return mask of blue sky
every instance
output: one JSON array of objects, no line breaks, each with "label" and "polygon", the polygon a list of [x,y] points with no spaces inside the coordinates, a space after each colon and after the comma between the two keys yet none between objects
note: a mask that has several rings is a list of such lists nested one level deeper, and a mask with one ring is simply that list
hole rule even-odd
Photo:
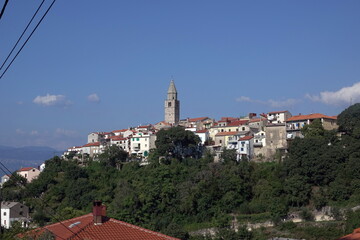
[{"label": "blue sky", "polygon": [[[17,146],[47,146],[63,149],[69,146],[86,144],[87,133],[95,131],[110,131],[138,125],[162,121],[164,117],[163,107],[167,89],[173,75],[181,104],[181,118],[206,116],[218,119],[223,116],[241,116],[251,112],[258,113],[288,109],[293,115],[318,112],[330,115],[338,114],[351,103],[360,102],[360,1],[355,0],[341,1],[322,0],[294,1],[259,1],[168,0],[106,1],[78,0],[74,1],[57,1],[45,19],[7,73],[0,81],[0,96],[1,126],[0,145]],[[3,61],[41,1],[10,1],[0,22],[0,60]]]}]

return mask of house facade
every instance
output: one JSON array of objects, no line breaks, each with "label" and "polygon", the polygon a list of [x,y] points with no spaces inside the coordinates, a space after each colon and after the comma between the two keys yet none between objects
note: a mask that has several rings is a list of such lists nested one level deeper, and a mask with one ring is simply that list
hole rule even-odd
[{"label": "house facade", "polygon": [[267,115],[267,119],[269,124],[280,124],[284,123],[292,116],[290,112],[286,110],[287,111],[279,111],[269,112]]},{"label": "house facade", "polygon": [[311,124],[314,120],[319,119],[321,122],[325,130],[333,130],[338,128],[337,121],[337,117],[324,115],[325,114],[316,113],[315,114],[303,115],[297,115],[290,118],[286,121],[286,125],[287,137],[288,139],[292,139],[296,137],[303,137],[301,130],[305,125],[307,125]]},{"label": "house facade", "polygon": [[134,155],[141,157],[148,157],[150,150],[151,149],[155,148],[156,135],[151,132],[147,133],[137,133],[132,136],[130,142],[131,150],[131,154]]},{"label": "house facade", "polygon": [[36,169],[38,168],[29,167],[25,167],[27,168],[22,168],[17,171],[18,174],[25,178],[26,178],[27,182],[29,182],[29,183],[34,179],[38,177],[40,173],[40,170]]},{"label": "house facade", "polygon": [[3,201],[5,202],[1,202],[1,226],[7,229],[9,229],[14,221],[17,221],[21,223],[23,227],[27,227],[29,222],[29,208],[23,204],[22,204],[18,202],[7,202]]}]

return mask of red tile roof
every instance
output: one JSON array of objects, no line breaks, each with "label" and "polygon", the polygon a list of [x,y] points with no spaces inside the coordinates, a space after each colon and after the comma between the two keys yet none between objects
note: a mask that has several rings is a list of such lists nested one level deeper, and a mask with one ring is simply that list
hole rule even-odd
[{"label": "red tile roof", "polygon": [[95,142],[93,143],[89,143],[83,146],[84,147],[98,146],[100,146],[100,142]]},{"label": "red tile roof", "polygon": [[124,132],[128,130],[129,129],[120,129],[122,130],[117,130],[111,131],[114,133],[120,132]]},{"label": "red tile roof", "polygon": [[138,128],[150,128],[152,126],[150,125],[147,125],[143,126],[138,126]]},{"label": "red tile roof", "polygon": [[209,131],[206,129],[202,129],[204,130],[197,130],[196,133],[205,133]]},{"label": "red tile roof", "polygon": [[237,121],[233,121],[229,123],[228,123],[227,127],[238,126],[240,126],[248,123],[248,120],[235,120]]},{"label": "red tile roof", "polygon": [[119,141],[126,140],[128,139],[120,136],[113,136],[109,138],[113,141]]},{"label": "red tile roof", "polygon": [[35,167],[24,167],[26,168],[22,168],[17,171],[18,172],[25,171],[29,171],[33,169]]},{"label": "red tile roof", "polygon": [[252,136],[246,136],[240,139],[238,140],[241,141],[250,140],[254,137]]},{"label": "red tile roof", "polygon": [[327,119],[331,119],[336,120],[337,118],[338,117],[328,116],[323,114],[317,113],[313,114],[305,115],[300,115],[294,116],[286,120],[287,122],[292,121],[296,121],[312,119],[320,119],[324,118]]},{"label": "red tile roof", "polygon": [[354,230],[353,233],[349,234],[338,239],[339,240],[360,240],[360,228],[358,228]]},{"label": "red tile roof", "polygon": [[252,118],[254,119],[250,119],[250,122],[259,122],[263,119],[257,118]]},{"label": "red tile roof", "polygon": [[50,225],[30,231],[24,234],[18,235],[20,237],[38,236],[43,233],[45,229],[51,232],[56,236],[54,240],[66,239],[81,240],[85,239],[98,240],[180,240],[175,238],[156,232],[143,228],[121,221],[112,218],[108,218],[101,224],[95,225],[93,221],[93,212],[85,215]]},{"label": "red tile roof", "polygon": [[195,122],[202,121],[208,119],[208,117],[199,117],[197,118],[193,118],[187,120],[190,122]]}]

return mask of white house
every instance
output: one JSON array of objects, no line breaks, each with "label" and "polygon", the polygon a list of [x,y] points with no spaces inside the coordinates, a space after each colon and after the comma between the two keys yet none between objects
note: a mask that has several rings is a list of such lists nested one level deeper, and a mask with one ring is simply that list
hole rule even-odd
[{"label": "white house", "polygon": [[1,188],[2,186],[2,185],[10,179],[11,175],[7,174],[1,177]]},{"label": "white house", "polygon": [[1,226],[8,229],[11,227],[12,222],[17,221],[21,223],[23,227],[27,227],[28,226],[29,218],[29,208],[26,206],[18,202],[1,202]]},{"label": "white house", "polygon": [[121,137],[123,136],[114,136],[110,138],[110,146],[115,145],[121,147],[124,151],[129,152],[130,152],[130,142],[129,138]]},{"label": "white house", "polygon": [[27,179],[27,183],[28,181],[29,183],[34,179],[38,177],[40,173],[40,170],[36,169],[38,168],[29,167],[25,167],[27,168],[22,168],[17,171],[17,173]]},{"label": "white house", "polygon": [[83,146],[82,147],[82,152],[83,154],[87,154],[91,157],[93,157],[95,155],[100,153],[100,142],[92,142],[94,143],[89,143]]},{"label": "white house", "polygon": [[245,136],[245,137],[238,139],[237,158],[238,162],[244,156],[248,158],[250,160],[253,156],[254,149],[253,151],[254,143],[254,137],[252,136]]},{"label": "white house", "polygon": [[155,145],[156,135],[151,132],[146,133],[142,132],[141,132],[134,134],[131,138],[130,142],[131,150],[131,154],[137,155],[138,156],[147,157],[149,153],[150,149],[156,148],[155,147]]},{"label": "white house", "polygon": [[206,129],[202,129],[204,130],[199,130],[194,133],[198,136],[199,136],[200,140],[201,138],[201,142],[204,146],[205,142],[209,139],[209,131]]},{"label": "white house", "polygon": [[260,131],[254,134],[254,147],[265,147],[266,145],[266,132],[264,131]]},{"label": "white house", "polygon": [[292,117],[291,113],[288,111],[273,111],[275,112],[270,112],[267,114],[268,122],[271,124],[279,124],[284,123],[291,117]]}]

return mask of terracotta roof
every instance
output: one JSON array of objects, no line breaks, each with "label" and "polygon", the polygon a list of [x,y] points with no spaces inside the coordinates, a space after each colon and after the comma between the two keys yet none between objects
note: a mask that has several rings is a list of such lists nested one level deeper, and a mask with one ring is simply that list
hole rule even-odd
[{"label": "terracotta roof", "polygon": [[323,114],[317,113],[313,114],[305,115],[300,115],[294,116],[286,120],[287,122],[292,121],[296,121],[312,119],[322,119],[320,118],[331,119],[335,120],[338,118],[336,117],[328,116]]},{"label": "terracotta roof", "polygon": [[205,133],[209,131],[206,129],[202,129],[204,130],[197,130],[196,133]]},{"label": "terracotta roof", "polygon": [[253,118],[255,119],[250,119],[250,122],[259,122],[263,119],[257,118]]},{"label": "terracotta roof", "polygon": [[45,229],[51,232],[56,236],[54,240],[66,239],[81,240],[85,239],[98,240],[169,240],[180,240],[175,238],[156,232],[143,228],[121,221],[112,218],[108,218],[101,224],[95,225],[93,222],[93,212],[79,217],[53,224],[27,232],[27,233],[18,235],[18,237],[38,236],[43,233]]},{"label": "terracotta roof", "polygon": [[100,142],[92,142],[94,143],[89,143],[83,146],[84,147],[98,146],[100,146]]},{"label": "terracotta roof", "polygon": [[338,239],[339,240],[360,240],[360,228],[358,228],[354,230],[353,233],[349,234]]},{"label": "terracotta roof", "polygon": [[143,126],[139,126],[136,128],[150,128],[152,126],[150,125],[147,125]]},{"label": "terracotta roof", "polygon": [[82,146],[74,146],[69,148],[67,149],[71,149],[82,148]]},{"label": "terracotta roof", "polygon": [[289,112],[287,110],[285,111],[276,111],[270,112],[267,114],[273,114],[282,113]]},{"label": "terracotta roof", "polygon": [[221,121],[230,121],[239,120],[239,118],[229,117],[221,117]]},{"label": "terracotta roof", "polygon": [[190,122],[194,122],[201,121],[209,118],[207,117],[199,117],[197,118],[192,118],[187,120]]},{"label": "terracotta roof", "polygon": [[112,140],[115,141],[127,140],[128,139],[120,136],[113,136],[109,138]]},{"label": "terracotta roof", "polygon": [[123,129],[119,130],[116,130],[112,131],[113,133],[118,132],[124,132],[128,130],[129,129]]},{"label": "terracotta roof", "polygon": [[35,167],[24,167],[26,168],[22,168],[18,170],[18,172],[25,171],[29,171],[33,169]]},{"label": "terracotta roof", "polygon": [[237,121],[233,121],[228,124],[227,127],[236,126],[240,126],[248,123],[248,120],[235,120]]},{"label": "terracotta roof", "polygon": [[240,132],[233,131],[229,131],[231,132],[220,132],[215,135],[217,136],[229,136],[238,134]]},{"label": "terracotta roof", "polygon": [[240,139],[239,140],[239,141],[243,141],[252,139],[254,137],[252,136],[246,136]]}]

